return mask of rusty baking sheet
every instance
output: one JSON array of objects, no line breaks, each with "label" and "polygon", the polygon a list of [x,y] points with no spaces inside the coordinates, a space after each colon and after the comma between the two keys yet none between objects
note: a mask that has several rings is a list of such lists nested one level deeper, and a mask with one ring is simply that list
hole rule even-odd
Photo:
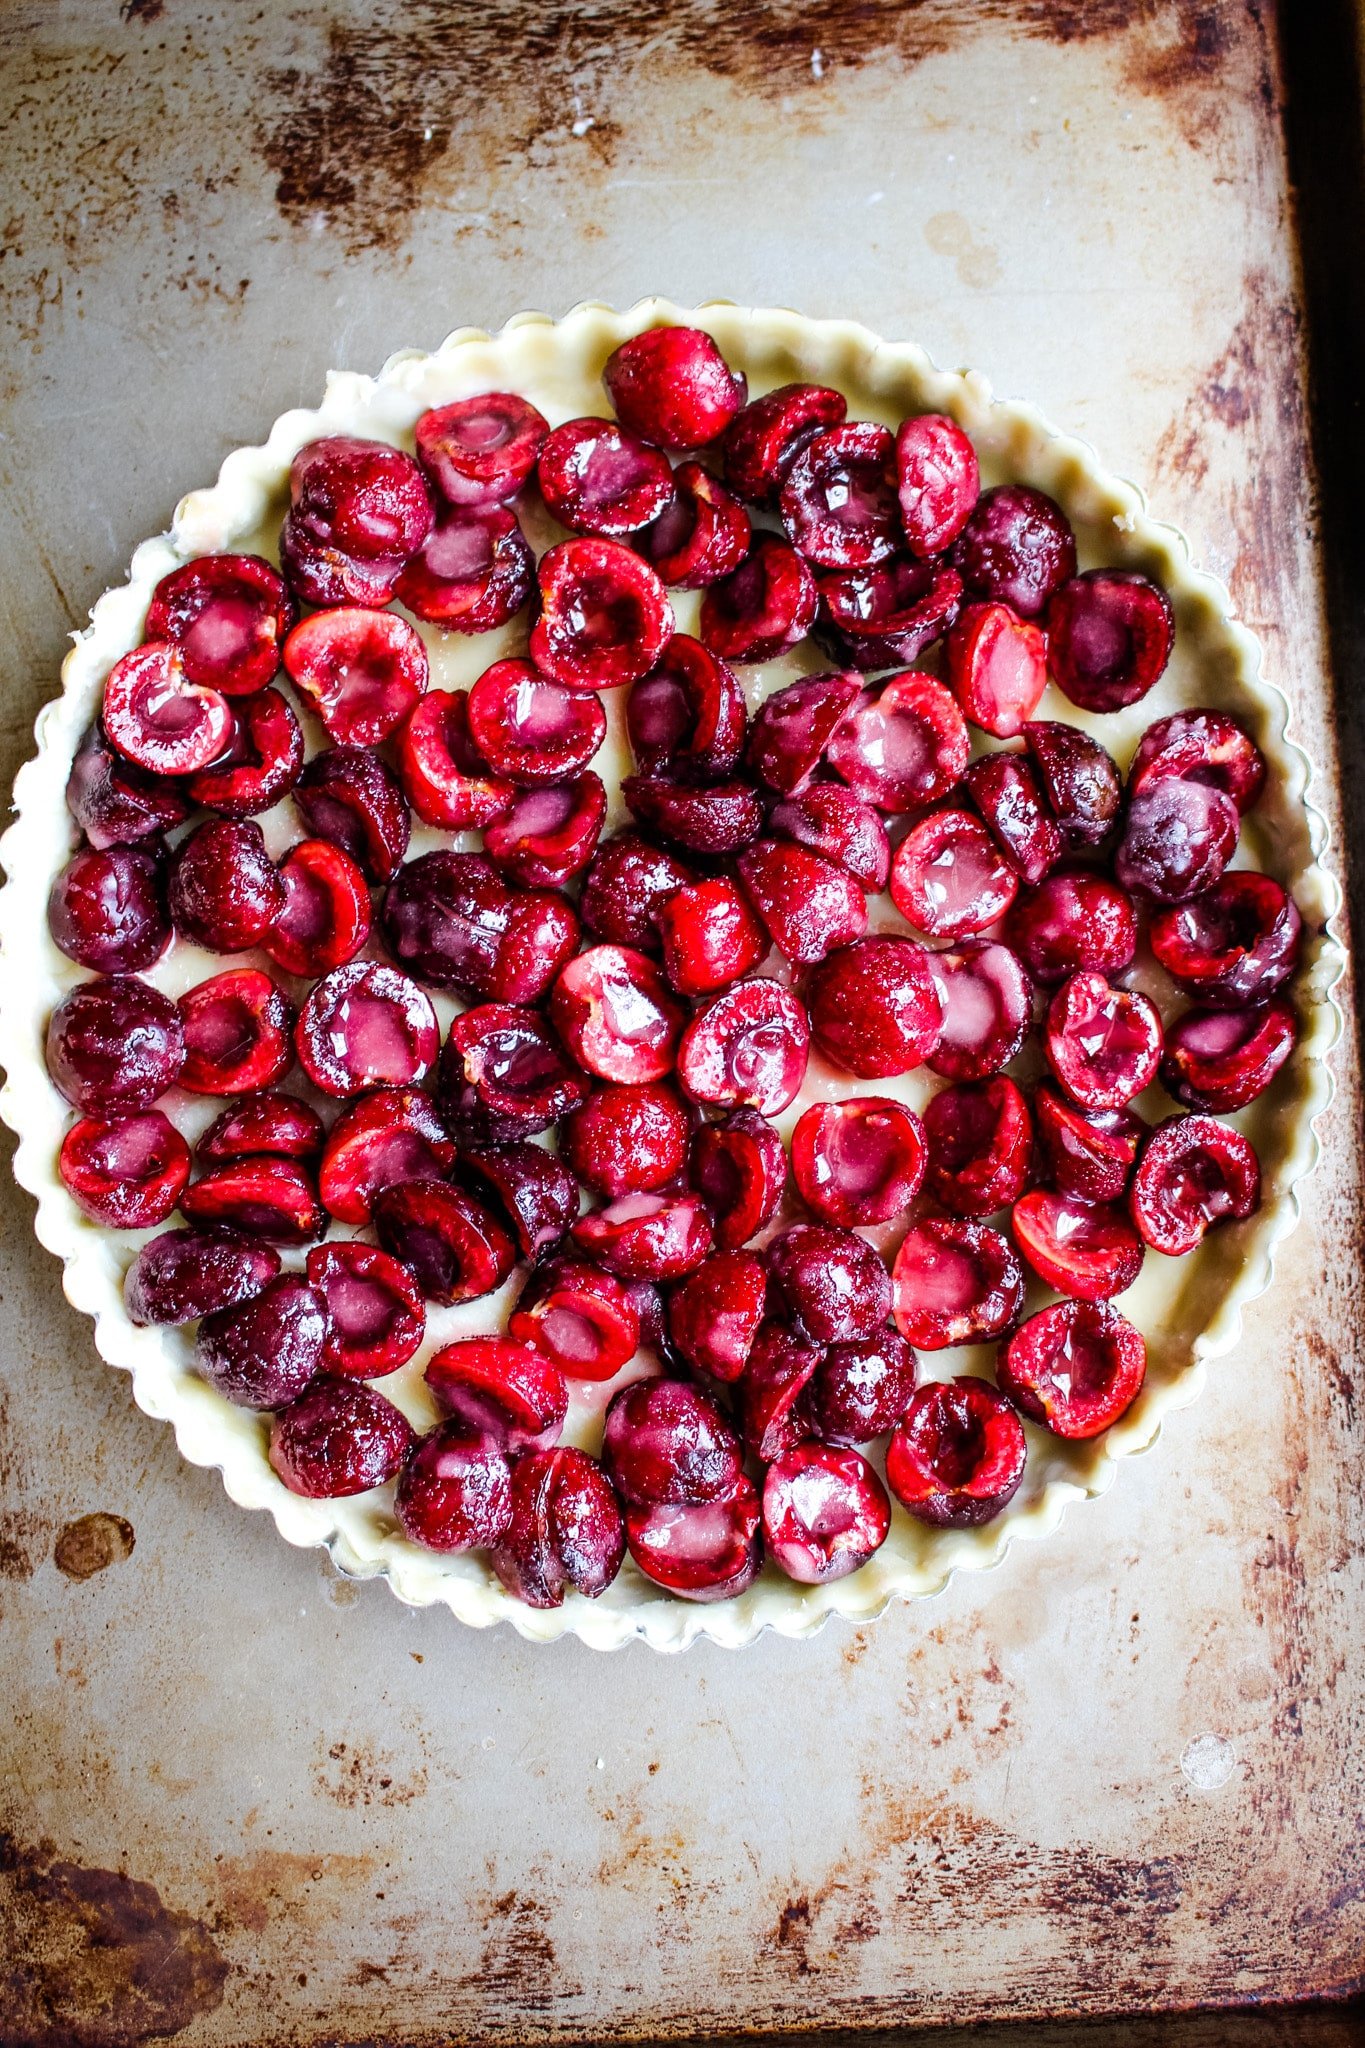
[{"label": "rusty baking sheet", "polygon": [[[9,1711],[0,1725],[0,2043],[59,2048],[305,2048],[893,2032],[1034,2021],[1020,2041],[1092,2040],[1091,2018],[1145,2014],[1121,2036],[1190,2041],[1311,2038],[1261,2006],[1346,1997],[1363,1974],[1359,1071],[1351,1032],[1304,1221],[1240,1352],[1109,1493],[994,1573],[858,1630],[670,1661],[466,1633],[288,1549],[177,1453],[96,1357],[13,1188],[0,1197],[0,1614]],[[1359,846],[1362,714],[1345,680],[1334,706],[1305,401],[1306,338],[1282,123],[1285,68],[1314,38],[1255,0],[1031,0],[492,8],[422,1],[213,8],[182,0],[15,0],[0,16],[0,406],[0,774],[17,765],[71,629],[183,492],[290,404],[313,400],[329,363],[365,368],[460,323],[661,289],[853,314],[1030,398],[1148,488],[1261,634],[1339,826],[1342,746]],[[1339,662],[1351,653],[1343,456],[1324,469]],[[1320,120],[1350,104],[1349,73],[1318,51],[1309,114],[1292,127],[1301,179]],[[1350,227],[1349,189],[1308,179],[1310,279],[1334,289],[1322,221]],[[1324,2006],[1311,2039],[1344,2042],[1354,2021]]]}]

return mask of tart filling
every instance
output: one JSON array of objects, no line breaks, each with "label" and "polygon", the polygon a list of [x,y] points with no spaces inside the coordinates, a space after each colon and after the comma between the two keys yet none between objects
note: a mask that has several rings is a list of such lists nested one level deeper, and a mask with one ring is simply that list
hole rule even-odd
[{"label": "tart filling", "polygon": [[5,1114],[72,1300],[96,1313],[98,1346],[243,1504],[270,1506],[283,1533],[475,1622],[670,1647],[869,1614],[1054,1525],[1068,1499],[1098,1491],[1235,1338],[1313,1154],[1339,962],[1305,774],[1250,639],[1135,496],[1026,412],[846,325],[650,303],[623,317],[593,308],[394,360],[377,381],[334,376],[321,413],[285,415],[263,449],[238,451],[97,609],[19,782],[0,932],[26,977],[4,1008]]}]

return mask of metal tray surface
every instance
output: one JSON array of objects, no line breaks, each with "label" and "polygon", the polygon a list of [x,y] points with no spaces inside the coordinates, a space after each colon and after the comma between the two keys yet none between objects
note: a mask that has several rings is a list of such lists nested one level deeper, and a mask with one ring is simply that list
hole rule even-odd
[{"label": "metal tray surface", "polygon": [[[0,1720],[0,2043],[116,2048],[170,2037],[190,2048],[701,2038],[1188,2013],[1345,1996],[1361,1986],[1360,1100],[1353,1025],[1304,1218],[1240,1347],[1111,1493],[999,1570],[861,1629],[667,1661],[460,1631],[289,1549],[188,1465],[97,1359],[11,1189],[0,1236],[0,1630],[10,1712]],[[1343,809],[1304,378],[1307,347],[1284,147],[1280,23],[1262,4],[852,4],[481,9],[426,1],[211,8],[189,0],[20,4],[0,15],[0,319],[1,775],[13,775],[72,628],[180,495],[341,362],[361,369],[464,323],[494,326],[519,305],[723,296],[857,318],[985,374],[1092,442],[1186,532],[1265,646],[1334,829]],[[1208,2017],[1187,2038],[1238,2038]]]}]

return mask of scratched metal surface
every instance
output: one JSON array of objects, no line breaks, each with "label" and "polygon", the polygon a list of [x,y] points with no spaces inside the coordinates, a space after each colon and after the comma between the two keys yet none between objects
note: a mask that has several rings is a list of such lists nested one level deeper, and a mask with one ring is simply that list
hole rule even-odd
[{"label": "scratched metal surface", "polygon": [[[98,1362],[12,1187],[0,1197],[0,1637],[8,1712],[0,1720],[0,2041],[112,2048],[172,2036],[190,2048],[582,2039],[949,2023],[1245,2003],[1342,1991],[1362,1972],[1359,1103],[1349,1050],[1324,1158],[1277,1286],[1199,1404],[1051,1541],[866,1631],[669,1660],[473,1634],[346,1581],[234,1508]],[[1273,17],[1259,4],[662,5],[606,0],[587,18],[416,1],[218,12],[180,0],[11,5],[1,14],[0,774],[16,767],[72,626],[178,498],[287,405],[313,400],[329,363],[374,368],[391,348],[585,296],[728,295],[857,316],[1033,399],[1150,489],[1262,635],[1337,814]]]}]

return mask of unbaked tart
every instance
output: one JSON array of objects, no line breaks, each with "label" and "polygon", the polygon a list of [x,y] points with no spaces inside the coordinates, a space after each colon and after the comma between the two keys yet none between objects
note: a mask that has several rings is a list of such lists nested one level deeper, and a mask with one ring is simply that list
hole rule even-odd
[{"label": "unbaked tart", "polygon": [[1306,771],[1252,639],[1137,494],[1034,414],[853,325],[714,304],[689,313],[654,300],[621,315],[595,305],[394,357],[376,379],[336,373],[317,412],[290,412],[136,552],[129,584],[101,598],[41,719],[4,846],[4,1115],[20,1137],[17,1171],[101,1352],[241,1505],[269,1507],[283,1535],[475,1624],[669,1647],[866,1617],[1054,1528],[1068,1500],[1098,1493],[1234,1344],[1314,1156],[1340,961]]}]

